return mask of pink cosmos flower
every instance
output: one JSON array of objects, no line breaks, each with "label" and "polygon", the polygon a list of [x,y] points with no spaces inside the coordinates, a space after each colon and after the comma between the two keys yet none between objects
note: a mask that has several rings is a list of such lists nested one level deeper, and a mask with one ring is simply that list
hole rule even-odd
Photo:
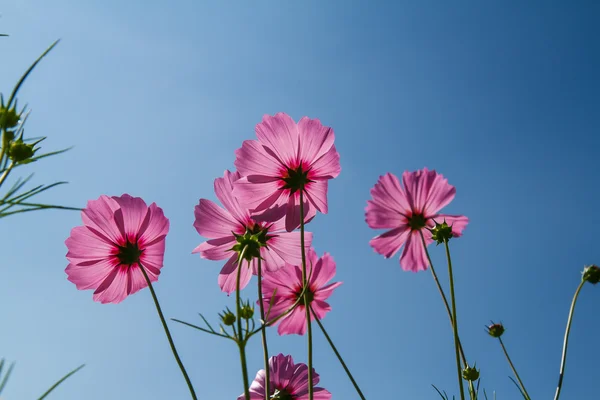
[{"label": "pink cosmos flower", "polygon": [[439,214],[440,210],[451,202],[457,190],[442,175],[426,168],[413,172],[404,172],[402,178],[404,185],[404,189],[396,176],[390,173],[380,177],[378,181],[371,190],[372,200],[367,201],[366,214],[366,221],[369,227],[376,229],[392,229],[372,239],[370,243],[377,253],[382,254],[386,258],[392,257],[404,244],[404,249],[400,258],[400,264],[403,269],[415,272],[427,269],[428,263],[420,234],[422,232],[428,245],[433,241],[431,234],[426,228],[435,226],[435,222],[441,223],[445,220],[452,228],[453,236],[460,237],[468,222],[468,217],[462,216]]},{"label": "pink cosmos flower", "polygon": [[125,194],[120,197],[110,197],[103,195],[98,200],[90,200],[81,214],[84,225],[73,228],[69,237],[65,242],[68,249],[67,257],[69,264],[66,269],[68,280],[74,283],[79,290],[94,289],[93,300],[103,303],[119,303],[128,296],[146,287],[147,283],[140,269],[140,264],[144,267],[151,281],[157,281],[163,262],[165,247],[165,239],[169,229],[169,221],[164,215],[162,210],[154,202],[148,207],[142,199]]},{"label": "pink cosmos flower", "polygon": [[[225,208],[223,208],[209,200],[201,199],[195,209],[195,219],[194,226],[199,234],[210,239],[194,249],[193,253],[200,253],[201,257],[212,260],[220,260],[229,259],[221,270],[218,281],[221,290],[229,294],[236,290],[238,250],[247,244],[246,260],[251,259],[252,270],[243,265],[240,278],[240,288],[246,287],[252,274],[257,274],[257,267],[256,258],[259,254],[263,260],[262,265],[265,271],[274,271],[288,263],[301,263],[300,232],[284,232],[283,219],[272,223],[259,222],[253,219],[247,207],[240,202],[233,195],[233,185],[241,177],[238,172],[225,171],[224,177],[215,179],[214,184],[215,194]],[[305,239],[308,247],[312,241],[312,233],[306,232]]]},{"label": "pink cosmos flower", "polygon": [[[296,303],[297,299],[301,296],[303,283],[301,266],[294,266],[290,265],[275,272],[266,274],[264,278],[262,288],[264,309],[268,310],[272,300],[273,304],[266,319],[271,320],[282,314]],[[336,271],[336,265],[332,257],[327,252],[319,259],[312,247],[307,254],[307,274],[309,278],[309,301],[318,318],[322,319],[331,309],[330,305],[325,301],[330,297],[334,289],[343,283],[339,282],[326,285],[334,276]],[[279,320],[278,332],[280,335],[291,334],[303,335],[307,330],[305,305],[302,298],[292,312]],[[311,312],[311,320],[314,320],[314,316]]]},{"label": "pink cosmos flower", "polygon": [[277,219],[285,213],[285,227],[289,232],[300,226],[300,191],[304,192],[304,207],[305,221],[312,219],[316,214],[317,210],[323,213],[328,213],[327,196],[328,180],[337,177],[341,170],[338,153],[334,145],[334,133],[331,128],[323,126],[319,120],[304,117],[296,124],[291,117],[284,113],[279,113],[274,116],[265,115],[262,122],[256,125],[257,140],[244,141],[242,147],[236,151],[235,165],[243,178],[235,183],[235,195],[257,212],[268,210],[264,217],[268,219]]},{"label": "pink cosmos flower", "polygon": [[[269,389],[270,388],[269,398],[275,400],[308,400],[308,369],[307,365],[302,363],[294,364],[292,357],[281,354],[269,359],[270,379]],[[250,393],[250,400],[264,400],[265,396],[265,370],[259,370],[249,389]],[[314,387],[313,394],[314,400],[330,400],[332,396],[326,389],[319,387]],[[319,383],[319,375],[313,370],[312,376],[313,386]],[[236,400],[244,400],[245,397],[243,393]]]}]

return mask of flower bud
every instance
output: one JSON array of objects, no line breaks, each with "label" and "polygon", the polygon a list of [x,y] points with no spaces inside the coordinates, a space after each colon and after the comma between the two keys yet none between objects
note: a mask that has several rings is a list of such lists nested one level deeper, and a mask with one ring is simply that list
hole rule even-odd
[{"label": "flower bud", "polygon": [[251,305],[249,299],[246,304],[242,303],[242,306],[240,310],[240,317],[246,320],[252,319],[254,315],[254,306]]},{"label": "flower bud", "polygon": [[0,128],[5,129],[13,128],[19,124],[20,117],[15,108],[9,109],[5,108],[4,106],[0,106]]},{"label": "flower bud", "polygon": [[505,330],[505,329],[501,323],[493,323],[493,321],[492,320],[492,324],[486,327],[487,331],[489,335],[495,338],[497,338],[501,337]]},{"label": "flower bud", "polygon": [[233,313],[227,308],[228,309],[222,313],[224,314],[219,314],[224,325],[229,326],[233,325],[236,321],[236,317],[234,313]]},{"label": "flower bud", "polygon": [[585,266],[583,273],[582,279],[583,281],[587,281],[592,284],[597,284],[600,280],[600,268],[595,265]]},{"label": "flower bud", "polygon": [[480,374],[475,365],[472,367],[467,366],[463,369],[462,374],[463,379],[467,380],[468,381],[475,381],[479,378]]},{"label": "flower bud", "polygon": [[21,140],[17,140],[10,145],[9,152],[9,156],[12,161],[17,162],[23,162],[29,159],[35,154],[34,145],[25,143]]},{"label": "flower bud", "polygon": [[445,219],[442,224],[437,223],[433,229],[429,229],[432,234],[432,239],[436,241],[437,244],[448,242],[453,236],[452,227],[447,225]]}]

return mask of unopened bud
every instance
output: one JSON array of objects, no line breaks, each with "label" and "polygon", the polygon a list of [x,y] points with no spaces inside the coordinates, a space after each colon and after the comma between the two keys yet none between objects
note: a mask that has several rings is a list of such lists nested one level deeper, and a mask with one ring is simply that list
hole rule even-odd
[{"label": "unopened bud", "polygon": [[467,380],[468,381],[475,381],[479,378],[480,374],[475,365],[472,367],[467,366],[463,369],[462,374],[463,379]]},{"label": "unopened bud", "polygon": [[497,338],[501,337],[505,330],[505,329],[501,323],[493,323],[493,320],[491,325],[487,326],[487,331],[490,336]]},{"label": "unopened bud", "polygon": [[590,283],[595,285],[596,284],[600,281],[600,268],[595,265],[585,266],[583,273],[582,280]]}]

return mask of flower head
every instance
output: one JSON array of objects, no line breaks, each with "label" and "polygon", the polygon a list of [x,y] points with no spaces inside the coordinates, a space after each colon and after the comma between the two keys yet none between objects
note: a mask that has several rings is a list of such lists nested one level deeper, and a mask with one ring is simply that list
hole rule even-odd
[{"label": "flower head", "polygon": [[505,330],[504,326],[500,323],[495,323],[492,321],[491,325],[487,326],[486,329],[489,335],[495,338],[497,338],[501,337]]},{"label": "flower head", "polygon": [[[285,232],[282,220],[271,223],[261,222],[254,219],[247,206],[241,203],[232,193],[234,184],[240,177],[238,172],[225,171],[224,176],[214,180],[214,188],[216,196],[222,202],[223,208],[209,200],[201,199],[195,209],[195,219],[194,226],[199,234],[210,239],[194,249],[193,253],[200,253],[201,257],[212,260],[228,260],[222,269],[218,279],[221,290],[229,294],[236,290],[238,259],[241,252],[246,249],[243,255],[245,261],[250,261],[252,268],[242,265],[240,280],[240,288],[246,287],[253,273],[257,273],[257,257],[261,256],[263,268],[268,271],[274,271],[288,263],[297,263],[301,262],[300,237],[299,232]],[[312,243],[312,234],[307,232],[305,238],[307,243]]]},{"label": "flower head", "polygon": [[[308,400],[308,367],[303,363],[294,364],[292,357],[280,354],[269,359],[270,379],[269,389],[270,388],[269,398],[275,400]],[[265,370],[259,370],[249,389],[250,393],[250,400],[263,400],[265,397]],[[326,389],[319,387],[314,387],[313,395],[314,400],[330,400],[332,396]],[[320,379],[318,374],[313,370],[312,379],[313,385],[317,385]],[[242,393],[237,400],[244,400],[245,396]]]},{"label": "flower head", "polygon": [[[298,305],[287,315],[279,321],[278,331],[279,335],[290,334],[304,334],[306,330],[306,312],[303,293],[302,267],[289,265],[279,270],[265,275],[262,286],[264,308],[268,311],[267,321],[273,319],[284,313],[298,301]],[[336,265],[332,257],[327,252],[319,259],[314,250],[310,249],[307,255],[307,274],[309,278],[308,299],[313,310],[320,320],[332,309],[326,300],[330,297],[334,289],[342,284],[341,282],[326,284],[334,277],[336,270]],[[272,301],[273,307],[268,310]],[[314,316],[311,312],[311,319],[314,320]]]},{"label": "flower head", "polygon": [[596,284],[600,281],[600,268],[595,265],[585,266],[582,276],[582,280],[583,280],[595,285]]},{"label": "flower head", "polygon": [[376,229],[392,229],[370,240],[370,244],[377,252],[387,258],[394,256],[403,245],[404,247],[400,260],[401,267],[405,270],[418,271],[427,269],[428,263],[421,237],[423,233],[427,246],[434,241],[426,228],[432,229],[435,225],[435,221],[440,222],[445,221],[451,228],[452,237],[457,237],[461,235],[468,222],[468,217],[439,214],[440,210],[451,202],[455,195],[455,187],[451,186],[443,176],[435,171],[430,171],[426,168],[415,172],[404,172],[402,177],[404,188],[400,183],[397,177],[391,173],[381,176],[371,191],[372,199],[367,202],[366,213],[366,221],[369,227]]},{"label": "flower head", "polygon": [[93,299],[102,303],[117,303],[148,285],[140,268],[144,267],[151,281],[156,281],[163,265],[165,246],[165,239],[169,229],[169,222],[162,210],[154,202],[148,207],[142,199],[125,194],[119,197],[102,196],[96,200],[89,201],[82,213],[83,226],[74,227],[65,243],[68,249],[67,257],[69,264],[66,269],[68,280],[74,283],[79,290],[94,289]]},{"label": "flower head", "polygon": [[277,219],[285,215],[285,226],[288,232],[296,229],[300,224],[300,192],[304,195],[303,209],[306,222],[316,215],[317,210],[323,213],[328,213],[327,194],[328,180],[337,177],[341,170],[338,154],[334,145],[334,133],[331,128],[323,126],[319,120],[304,117],[296,124],[291,117],[284,113],[279,113],[274,116],[265,115],[262,122],[255,127],[258,140],[246,140],[240,149],[236,150],[235,165],[243,178],[236,182],[234,189],[236,196],[253,208],[255,212],[262,212],[265,219]]}]

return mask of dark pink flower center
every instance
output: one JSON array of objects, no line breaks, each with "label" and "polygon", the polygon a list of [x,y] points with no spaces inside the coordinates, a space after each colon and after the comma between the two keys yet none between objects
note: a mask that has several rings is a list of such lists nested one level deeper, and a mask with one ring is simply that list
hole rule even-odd
[{"label": "dark pink flower center", "polygon": [[276,389],[274,394],[269,398],[272,400],[292,400],[295,398],[289,393],[288,393],[286,389]]},{"label": "dark pink flower center", "polygon": [[118,250],[117,257],[121,265],[127,265],[129,266],[138,263],[143,250],[140,250],[137,242],[130,242],[128,239],[124,246],[118,246]]},{"label": "dark pink flower center", "polygon": [[408,223],[412,230],[419,230],[426,226],[426,218],[422,215],[424,214],[413,214],[412,216],[408,218]]},{"label": "dark pink flower center", "polygon": [[[300,299],[298,304],[302,306],[306,305],[305,304],[304,300],[304,296],[302,296],[302,288],[300,288],[295,294],[297,300],[298,298]],[[310,304],[314,299],[314,293],[313,291],[309,289],[307,292],[307,299]]]},{"label": "dark pink flower center", "polygon": [[309,183],[314,181],[309,179],[310,168],[303,167],[302,164],[295,168],[290,168],[288,167],[286,171],[284,171],[281,178],[284,182],[282,189],[289,189],[292,194],[298,191],[304,190],[305,186]]}]

